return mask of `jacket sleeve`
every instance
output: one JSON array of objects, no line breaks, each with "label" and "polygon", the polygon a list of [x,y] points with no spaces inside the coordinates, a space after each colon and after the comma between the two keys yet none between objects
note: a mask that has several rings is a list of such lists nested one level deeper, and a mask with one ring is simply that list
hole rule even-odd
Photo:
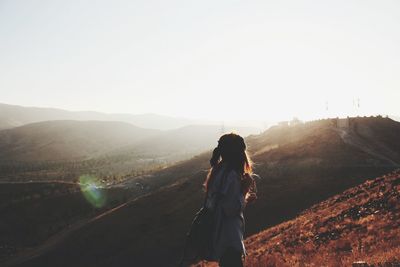
[{"label": "jacket sleeve", "polygon": [[221,203],[220,203],[223,211],[226,216],[231,217],[239,215],[244,207],[244,203],[239,176],[235,171],[231,171],[226,178],[223,188],[221,192],[222,194]]}]

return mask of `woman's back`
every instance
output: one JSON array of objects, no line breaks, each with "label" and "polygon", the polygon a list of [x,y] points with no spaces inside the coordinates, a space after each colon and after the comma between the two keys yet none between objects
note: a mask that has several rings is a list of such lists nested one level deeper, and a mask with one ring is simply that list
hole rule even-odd
[{"label": "woman's back", "polygon": [[246,252],[243,241],[244,230],[245,226],[243,212],[246,203],[252,202],[256,199],[255,188],[255,182],[252,176],[252,163],[246,152],[246,145],[242,137],[233,133],[222,135],[218,141],[218,145],[213,151],[210,161],[211,168],[205,180],[204,185],[207,193],[204,205],[199,211],[193,221],[191,230],[189,236],[193,243],[199,244],[196,249],[202,259],[218,261],[221,267],[243,267],[242,257]]},{"label": "woman's back", "polygon": [[245,206],[244,198],[240,181],[241,177],[235,170],[231,169],[225,164],[221,164],[215,174],[210,184],[207,194],[206,207],[210,209],[216,209],[215,224],[215,230],[213,234],[213,256],[217,259],[221,259],[223,252],[230,248],[245,254],[245,248],[243,243],[244,223],[243,211]]}]

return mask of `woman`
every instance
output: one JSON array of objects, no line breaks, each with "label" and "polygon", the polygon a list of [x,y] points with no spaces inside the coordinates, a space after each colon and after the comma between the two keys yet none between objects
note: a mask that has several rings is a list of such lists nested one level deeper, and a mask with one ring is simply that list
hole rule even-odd
[{"label": "woman", "polygon": [[252,169],[251,162],[246,152],[246,146],[243,138],[237,134],[232,133],[221,136],[210,160],[211,168],[204,184],[206,192],[206,208],[211,209],[216,209],[216,221],[215,228],[212,239],[212,257],[218,261],[221,267],[239,267],[243,266],[242,257],[245,258],[246,252],[243,241],[244,227],[245,226],[243,212],[246,204],[256,199],[255,188],[255,183],[252,177]]}]

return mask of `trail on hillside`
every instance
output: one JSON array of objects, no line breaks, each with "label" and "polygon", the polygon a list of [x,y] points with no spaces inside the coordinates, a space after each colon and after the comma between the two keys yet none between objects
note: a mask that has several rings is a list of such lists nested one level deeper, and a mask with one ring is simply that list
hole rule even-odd
[{"label": "trail on hillside", "polygon": [[94,218],[83,219],[71,225],[67,228],[54,235],[48,239],[42,244],[36,247],[22,251],[21,254],[16,255],[12,258],[4,262],[3,261],[4,267],[8,267],[17,265],[23,263],[40,255],[46,252],[62,241],[72,233],[91,223],[120,209],[127,205],[138,198],[134,199],[126,202],[120,205],[95,216]]},{"label": "trail on hillside", "polygon": [[399,164],[383,154],[378,148],[373,146],[368,142],[353,131],[349,129],[339,128],[335,128],[334,130],[338,133],[342,140],[347,144],[358,148],[364,152],[372,156],[383,160],[386,161],[395,166],[399,166],[400,164]]},{"label": "trail on hillside", "polygon": [[1,181],[0,179],[0,184],[62,184],[75,185],[79,185],[79,183],[75,182],[64,181],[56,180],[41,180],[23,181],[6,181],[8,180]]}]

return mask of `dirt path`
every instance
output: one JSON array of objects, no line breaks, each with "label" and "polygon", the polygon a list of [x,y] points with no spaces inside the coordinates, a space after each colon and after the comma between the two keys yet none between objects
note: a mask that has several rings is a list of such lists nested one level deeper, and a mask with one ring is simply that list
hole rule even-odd
[{"label": "dirt path", "polygon": [[27,181],[4,181],[0,180],[0,184],[66,184],[73,185],[77,185],[80,183],[64,181],[54,180],[45,180],[39,181],[41,180]]},{"label": "dirt path", "polygon": [[366,153],[383,160],[388,162],[396,166],[399,166],[399,164],[395,162],[391,159],[381,153],[375,148],[373,147],[367,142],[361,138],[358,137],[354,132],[350,133],[350,130],[347,129],[335,128],[335,130],[346,144],[348,144],[358,148]]},{"label": "dirt path", "polygon": [[31,249],[24,250],[19,254],[15,255],[13,258],[6,261],[0,264],[2,266],[7,267],[17,265],[43,254],[65,239],[70,234],[75,231],[78,230],[86,225],[91,223],[99,219],[112,213],[117,210],[122,208],[127,205],[134,199],[120,205],[104,212],[100,214],[93,218],[80,220],[72,225],[49,238],[43,244]]}]

